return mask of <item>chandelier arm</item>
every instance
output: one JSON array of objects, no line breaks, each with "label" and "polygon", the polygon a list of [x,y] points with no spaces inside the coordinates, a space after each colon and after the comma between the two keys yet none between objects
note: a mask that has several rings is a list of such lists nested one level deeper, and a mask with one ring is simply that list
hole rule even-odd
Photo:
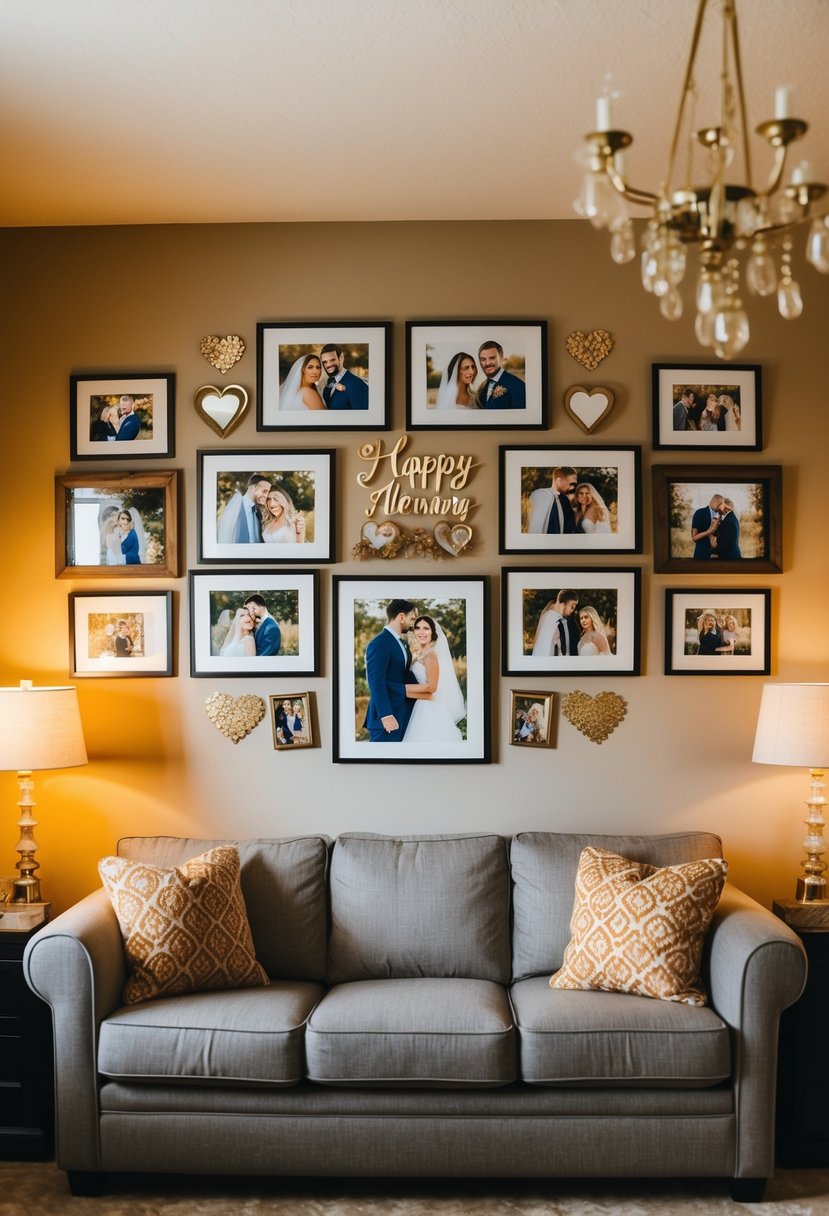
[{"label": "chandelier arm", "polygon": [[741,129],[747,186],[752,189],[752,171],[748,133],[748,129],[739,43],[737,11],[733,0],[727,0],[726,11],[726,16],[730,23],[732,31],[733,41],[735,72],[738,89]]},{"label": "chandelier arm", "polygon": [[769,199],[778,189],[781,182],[787,157],[788,145],[782,144],[774,148],[774,159],[772,168],[766,188],[758,198],[762,198]]},{"label": "chandelier arm", "polygon": [[786,232],[796,228],[805,223],[824,218],[829,214],[827,212],[815,214],[807,210],[797,218],[788,221],[775,224],[769,224],[757,229],[754,235],[764,237],[769,236],[775,236]]},{"label": "chandelier arm", "polygon": [[667,180],[665,184],[667,190],[672,182],[675,162],[680,137],[685,105],[690,92],[691,80],[702,29],[704,16],[707,5],[707,0],[699,0],[697,13],[691,48],[686,71],[669,157]]},{"label": "chandelier arm", "polygon": [[605,171],[615,190],[629,202],[650,206],[658,201],[659,195],[630,186],[618,172],[611,162],[605,164]]}]

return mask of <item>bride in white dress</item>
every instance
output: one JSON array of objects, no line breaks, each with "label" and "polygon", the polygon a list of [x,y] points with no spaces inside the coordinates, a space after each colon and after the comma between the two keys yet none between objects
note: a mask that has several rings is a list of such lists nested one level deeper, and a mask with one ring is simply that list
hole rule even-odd
[{"label": "bride in white dress", "polygon": [[444,631],[430,616],[422,615],[415,620],[412,633],[421,648],[410,669],[417,681],[416,685],[406,684],[406,695],[416,700],[403,739],[404,743],[456,743],[462,739],[461,732],[456,724],[466,716],[466,708]]},{"label": "bride in white dress", "polygon": [[306,539],[306,522],[304,516],[296,510],[290,497],[286,492],[274,488],[269,491],[262,513],[262,541],[266,543],[304,543]]},{"label": "bride in white dress", "polygon": [[[106,552],[106,565],[111,566],[126,565],[126,559],[121,546],[125,531],[119,526],[120,516],[126,512],[113,509],[111,513],[106,514],[101,530]],[[126,513],[132,521],[132,525],[138,540],[138,547],[139,563],[144,564],[146,560],[147,537],[140,514],[136,508],[131,507]]]},{"label": "bride in white dress", "polygon": [[254,621],[247,607],[242,607],[237,610],[233,620],[222,644],[220,653],[222,657],[250,657],[256,655],[256,647],[254,637]]},{"label": "bride in white dress", "polygon": [[581,635],[578,644],[578,653],[580,657],[611,654],[610,647],[603,624],[595,608],[590,605],[579,609],[578,617],[581,630]]},{"label": "bride in white dress", "polygon": [[452,356],[447,367],[443,371],[437,394],[435,410],[474,409],[479,408],[478,399],[472,388],[478,373],[476,361],[472,356],[462,351]]},{"label": "bride in white dress", "polygon": [[278,410],[325,410],[325,404],[317,386],[322,374],[322,366],[319,356],[315,354],[306,354],[295,361],[279,391]]},{"label": "bride in white dress", "polygon": [[576,522],[576,531],[586,534],[610,534],[611,530],[609,510],[593,484],[585,482],[577,485],[574,511]]}]

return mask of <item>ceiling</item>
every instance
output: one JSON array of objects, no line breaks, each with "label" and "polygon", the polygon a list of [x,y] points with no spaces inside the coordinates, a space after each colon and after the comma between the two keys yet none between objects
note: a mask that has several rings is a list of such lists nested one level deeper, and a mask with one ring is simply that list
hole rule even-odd
[{"label": "ceiling", "polygon": [[[627,158],[627,174],[638,187],[657,189],[664,166],[694,21],[695,0],[0,0],[0,226],[220,222],[571,218],[581,173],[573,151],[594,123],[596,97],[613,94],[614,122],[636,136]],[[793,85],[792,113],[816,124],[796,150],[796,159],[809,158],[825,181],[829,175],[829,0],[742,0],[740,35],[751,126],[772,116],[775,85]],[[699,127],[716,121],[703,112],[705,99],[716,94],[716,39],[702,57],[715,74],[700,85]],[[770,161],[766,146],[754,138],[755,184],[762,184]]]}]

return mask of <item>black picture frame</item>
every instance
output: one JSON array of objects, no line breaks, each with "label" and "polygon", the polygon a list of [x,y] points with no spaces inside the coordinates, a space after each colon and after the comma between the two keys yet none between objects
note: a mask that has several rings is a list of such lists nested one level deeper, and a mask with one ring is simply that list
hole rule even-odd
[{"label": "black picture frame", "polygon": [[[758,451],[762,449],[762,371],[759,364],[733,364],[653,363],[652,369],[653,450],[673,450],[720,452],[739,451]],[[685,390],[695,395],[689,411],[683,405]],[[712,396],[717,399],[709,405]]]},{"label": "black picture frame", "polygon": [[[102,373],[85,372],[69,375],[70,461],[108,461],[171,458],[175,453],[175,374],[159,372],[110,372]],[[133,406],[130,412],[139,424],[137,432],[132,434],[133,426],[118,415],[118,399],[125,396],[133,398]],[[116,422],[108,421],[113,408],[116,412]]]},{"label": "black picture frame", "polygon": [[173,591],[138,591],[70,592],[68,597],[69,619],[69,673],[76,678],[135,678],[170,677],[174,675],[173,626]]},{"label": "black picture frame", "polygon": [[771,591],[767,588],[694,588],[665,588],[665,674],[675,676],[745,676],[769,675],[771,671]]}]

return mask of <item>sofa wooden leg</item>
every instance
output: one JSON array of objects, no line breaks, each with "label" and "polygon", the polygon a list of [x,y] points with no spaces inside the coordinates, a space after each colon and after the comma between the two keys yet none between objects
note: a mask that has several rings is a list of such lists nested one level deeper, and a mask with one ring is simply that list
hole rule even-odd
[{"label": "sofa wooden leg", "polygon": [[67,1170],[67,1177],[68,1183],[71,1194],[76,1197],[99,1197],[104,1193],[106,1176],[103,1172]]},{"label": "sofa wooden leg", "polygon": [[762,1202],[767,1182],[767,1178],[732,1178],[730,1184],[731,1197],[735,1202],[748,1203]]}]

